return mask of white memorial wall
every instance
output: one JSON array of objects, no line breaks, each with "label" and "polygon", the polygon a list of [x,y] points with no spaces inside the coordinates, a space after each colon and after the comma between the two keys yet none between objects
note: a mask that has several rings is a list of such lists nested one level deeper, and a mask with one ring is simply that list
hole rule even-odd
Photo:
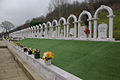
[{"label": "white memorial wall", "polygon": [[[114,40],[113,35],[113,20],[114,16],[113,11],[110,7],[103,5],[101,5],[101,7],[97,9],[94,15],[94,17],[93,19],[91,13],[87,11],[83,11],[80,15],[78,19],[77,18],[75,15],[71,14],[68,18],[69,19],[64,19],[66,18],[62,17],[58,20],[60,21],[54,20],[52,22],[48,21],[49,22],[41,24],[34,26],[32,26],[28,28],[14,32],[9,35],[12,37],[29,38],[38,38],[55,39],[65,39],[82,40],[88,40],[103,41],[101,40],[106,41],[112,41]],[[107,17],[109,18],[109,24],[104,23],[104,22],[100,24],[98,24],[98,19],[99,21],[98,15],[101,10],[106,10],[110,13],[109,14]],[[85,30],[87,27],[88,26],[83,26],[82,23],[83,23],[82,20],[82,16],[83,16],[86,15],[88,16],[87,22],[88,21],[89,25],[88,23],[89,35],[85,34]],[[70,28],[70,23],[71,25],[70,20],[72,19],[74,20],[73,24],[74,24],[73,28]],[[92,22],[94,22],[94,26],[92,27]],[[63,23],[63,24],[61,23],[62,21]],[[92,30],[93,31],[93,35],[92,32]],[[93,28],[93,30],[91,29]]]}]

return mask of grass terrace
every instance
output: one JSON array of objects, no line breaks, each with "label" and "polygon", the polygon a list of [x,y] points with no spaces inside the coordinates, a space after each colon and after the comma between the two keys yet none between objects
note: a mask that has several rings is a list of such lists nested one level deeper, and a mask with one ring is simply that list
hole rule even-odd
[{"label": "grass terrace", "polygon": [[53,64],[81,78],[84,80],[120,80],[120,42],[102,42],[84,41],[66,40],[58,40],[40,39],[25,39],[20,41],[21,44],[26,46],[30,48],[37,48],[41,50],[42,50],[41,54],[46,51],[52,51],[55,55],[54,59],[52,61]]}]

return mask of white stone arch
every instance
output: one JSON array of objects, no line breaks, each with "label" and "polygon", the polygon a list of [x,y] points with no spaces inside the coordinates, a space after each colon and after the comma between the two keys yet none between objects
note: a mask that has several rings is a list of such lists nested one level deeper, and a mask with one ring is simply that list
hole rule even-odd
[{"label": "white stone arch", "polygon": [[[46,37],[47,36],[47,25],[45,23],[42,24],[42,31],[43,31],[42,35],[44,35]],[[44,30],[44,31],[43,30]]]},{"label": "white stone arch", "polygon": [[42,25],[40,23],[39,25],[39,30],[40,34],[42,30]]},{"label": "white stone arch", "polygon": [[60,34],[61,22],[62,21],[63,21],[64,31],[64,38],[66,35],[66,19],[63,17],[62,16],[59,20],[58,25],[59,23],[58,30],[58,38]]},{"label": "white stone arch", "polygon": [[34,36],[35,38],[36,32],[36,26],[33,26]]},{"label": "white stone arch", "polygon": [[89,29],[90,31],[89,38],[91,38],[92,24],[92,17],[91,13],[87,11],[83,11],[79,16],[78,21],[79,22],[78,25],[78,37],[80,37],[79,33],[80,34],[81,21],[82,22],[81,20],[82,16],[86,14],[88,17],[88,19],[87,19],[89,22]]},{"label": "white stone arch", "polygon": [[37,32],[39,30],[39,26],[37,24],[36,26]]},{"label": "white stone arch", "polygon": [[72,14],[68,17],[67,22],[67,37],[69,37],[69,27],[70,23],[69,22],[72,17],[74,20],[73,24],[74,22],[74,38],[76,38],[76,34],[77,26],[77,17],[74,15]]},{"label": "white stone arch", "polygon": [[42,27],[41,23],[40,25],[39,23],[39,34],[40,32],[39,37],[41,37],[43,32]]},{"label": "white stone arch", "polygon": [[[52,33],[52,35],[58,35],[57,32],[58,34],[58,24],[57,20],[54,19],[52,22],[52,26],[51,30],[53,33],[54,23],[56,28],[57,33],[56,34]],[[57,37],[58,36],[56,36],[56,37]]]},{"label": "white stone arch", "polygon": [[47,27],[49,28],[48,35],[50,38],[52,34],[52,32],[51,34],[52,30],[52,25],[50,21],[47,22]]},{"label": "white stone arch", "polygon": [[47,24],[48,27],[51,27],[52,25],[50,21],[48,21]]},{"label": "white stone arch", "polygon": [[40,26],[36,25],[37,36],[38,38],[39,32],[39,27]]},{"label": "white stone arch", "polygon": [[31,39],[33,36],[33,27],[31,25],[30,29],[31,27]]},{"label": "white stone arch", "polygon": [[34,27],[32,25],[31,29],[32,27],[32,32],[34,35]]},{"label": "white stone arch", "polygon": [[113,20],[114,16],[113,11],[110,7],[103,5],[101,5],[101,7],[97,9],[94,15],[94,38],[97,38],[97,27],[98,13],[102,10],[107,10],[109,14],[107,17],[109,17],[109,39],[113,39]]},{"label": "white stone arch", "polygon": [[35,27],[36,31],[35,29],[36,33],[38,32],[37,29],[38,31],[38,26],[36,25]]},{"label": "white stone arch", "polygon": [[52,24],[49,20],[47,23],[47,27],[49,28],[49,32],[51,27],[52,27]]},{"label": "white stone arch", "polygon": [[55,18],[52,22],[52,27],[54,27],[54,23],[57,28],[58,24],[57,20],[55,20]]}]

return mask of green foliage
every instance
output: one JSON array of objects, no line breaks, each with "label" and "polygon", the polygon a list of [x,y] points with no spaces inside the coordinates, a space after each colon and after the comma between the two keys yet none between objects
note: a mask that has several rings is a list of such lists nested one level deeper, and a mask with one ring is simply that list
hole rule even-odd
[{"label": "green foliage", "polygon": [[52,61],[53,64],[75,75],[83,79],[84,80],[120,80],[120,75],[119,77],[120,71],[120,62],[119,64],[120,58],[120,42],[99,42],[85,41],[61,40],[56,40],[38,39],[25,39],[19,42],[28,47],[35,48],[42,50],[41,54],[42,53],[48,51],[50,51],[54,53],[55,55],[54,59]]},{"label": "green foliage", "polygon": [[42,20],[44,21],[38,20],[33,20],[30,22],[30,26],[34,26],[37,25],[42,24],[46,21]]}]

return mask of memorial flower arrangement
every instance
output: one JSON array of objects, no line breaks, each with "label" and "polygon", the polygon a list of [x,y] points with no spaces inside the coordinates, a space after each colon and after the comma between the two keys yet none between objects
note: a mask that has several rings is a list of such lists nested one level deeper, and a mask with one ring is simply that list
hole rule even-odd
[{"label": "memorial flower arrangement", "polygon": [[74,34],[69,34],[70,37],[74,36],[72,35]]},{"label": "memorial flower arrangement", "polygon": [[90,33],[89,27],[88,29],[87,27],[84,31],[87,36],[87,38]]},{"label": "memorial flower arrangement", "polygon": [[32,55],[32,48],[28,48],[28,54],[31,55]]},{"label": "memorial flower arrangement", "polygon": [[44,35],[41,36],[44,37]]},{"label": "memorial flower arrangement", "polygon": [[24,52],[28,52],[28,48],[24,46],[22,47],[24,51]]},{"label": "memorial flower arrangement", "polygon": [[[84,31],[87,36],[88,37],[90,33],[89,27],[88,29],[87,27]],[[93,33],[93,30],[91,30],[91,33]]]},{"label": "memorial flower arrangement", "polygon": [[54,54],[52,52],[48,51],[49,52],[44,52],[43,55],[42,59],[48,64],[51,64],[51,59],[55,58],[54,57]]},{"label": "memorial flower arrangement", "polygon": [[16,46],[20,46],[20,44],[21,43],[17,42],[12,43]]},{"label": "memorial flower arrangement", "polygon": [[41,51],[37,49],[33,49],[32,52],[34,54],[34,58],[37,59],[41,58],[40,57],[40,53]]}]

